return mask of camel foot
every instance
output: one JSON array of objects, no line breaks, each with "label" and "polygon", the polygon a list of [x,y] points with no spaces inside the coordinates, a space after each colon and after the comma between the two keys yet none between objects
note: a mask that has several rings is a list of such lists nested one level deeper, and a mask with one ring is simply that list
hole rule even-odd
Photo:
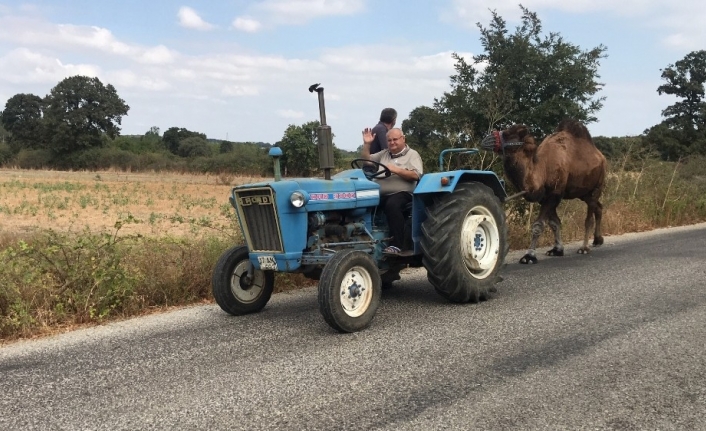
[{"label": "camel foot", "polygon": [[559,249],[556,247],[555,247],[545,253],[548,256],[564,256],[564,251],[563,249]]},{"label": "camel foot", "polygon": [[532,255],[528,254],[526,254],[520,259],[519,263],[522,264],[530,264],[528,263],[534,264],[538,263],[538,261],[536,257]]},{"label": "camel foot", "polygon": [[596,247],[604,244],[604,238],[601,236],[597,236],[599,237],[595,237],[593,242],[593,246]]},{"label": "camel foot", "polygon": [[582,247],[578,249],[577,253],[580,254],[589,254],[590,252],[590,248],[588,247]]}]

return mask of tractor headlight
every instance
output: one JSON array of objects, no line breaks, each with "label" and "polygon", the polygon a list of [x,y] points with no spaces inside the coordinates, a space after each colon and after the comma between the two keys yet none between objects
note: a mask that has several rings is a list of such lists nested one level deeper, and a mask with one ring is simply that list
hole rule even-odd
[{"label": "tractor headlight", "polygon": [[290,201],[293,206],[297,208],[301,208],[302,207],[307,203],[308,199],[308,197],[306,193],[301,191],[294,191],[290,196]]}]

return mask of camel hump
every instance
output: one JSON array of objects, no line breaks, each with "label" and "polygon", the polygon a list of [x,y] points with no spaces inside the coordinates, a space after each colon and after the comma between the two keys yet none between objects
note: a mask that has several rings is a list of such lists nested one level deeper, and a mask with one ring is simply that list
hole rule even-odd
[{"label": "camel hump", "polygon": [[578,121],[574,119],[564,119],[557,127],[555,132],[560,132],[564,131],[569,133],[577,138],[582,138],[586,139],[592,143],[592,138],[588,130],[585,125]]}]

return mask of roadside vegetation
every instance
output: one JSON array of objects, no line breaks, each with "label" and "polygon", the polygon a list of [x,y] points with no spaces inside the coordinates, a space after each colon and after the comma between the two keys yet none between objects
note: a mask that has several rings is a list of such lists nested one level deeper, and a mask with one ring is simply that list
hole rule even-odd
[{"label": "roadside vegetation", "polygon": [[[35,171],[1,171],[0,192],[5,197],[0,219],[0,341],[30,337],[87,324],[95,324],[179,306],[211,301],[210,282],[213,265],[224,250],[243,241],[233,210],[227,202],[229,186],[217,183],[218,178],[203,176],[191,180],[204,196],[221,195],[202,199],[185,193],[172,193],[175,176],[143,175],[110,182],[116,172],[88,173],[66,173],[46,172],[46,177]],[[604,197],[604,235],[613,235],[706,221],[706,158],[692,158],[678,163],[658,160],[613,160]],[[506,205],[512,250],[528,247],[530,226],[536,207],[518,198]],[[566,201],[559,208],[566,242],[582,239],[585,207],[581,201]],[[312,285],[304,276],[279,275],[275,284],[278,292]],[[541,244],[548,247],[553,239],[546,232]],[[79,175],[103,178],[90,180],[75,179]],[[241,182],[251,182],[255,178],[242,178]],[[181,191],[188,183],[176,187]]]},{"label": "roadside vegetation", "polygon": [[[44,96],[17,94],[8,99],[0,116],[0,342],[49,333],[79,325],[100,323],[174,306],[210,301],[210,276],[215,261],[225,249],[243,240],[227,197],[233,185],[271,178],[274,171],[266,153],[274,145],[284,150],[281,165],[285,177],[318,175],[318,120],[287,127],[278,143],[209,140],[205,134],[173,126],[162,133],[154,126],[142,136],[120,136],[120,123],[130,108],[113,87],[89,76],[72,76],[61,81]],[[469,59],[454,53],[455,74],[450,77],[450,90],[436,98],[432,106],[415,107],[401,124],[408,143],[422,154],[426,171],[437,170],[441,149],[474,147],[490,130],[524,122],[541,141],[566,116],[585,122],[589,130],[603,104],[598,68],[608,49],[602,44],[585,51],[554,33],[544,33],[538,16],[523,7],[522,23],[512,32],[496,12],[487,26],[478,24],[484,52]],[[665,83],[655,90],[677,101],[662,111],[663,120],[637,136],[612,137],[594,136],[594,141],[611,163],[602,203],[604,236],[706,221],[706,51],[694,51],[658,72]],[[531,223],[539,208],[518,198],[506,204],[511,249],[524,249],[528,244]],[[585,204],[570,200],[559,207],[565,242],[583,237]],[[485,153],[447,158],[445,168],[492,169],[502,177],[502,165],[497,155]],[[277,275],[278,292],[310,284],[303,276]],[[358,152],[334,149],[336,169],[345,169]],[[551,234],[546,231],[541,246],[549,246]]]}]

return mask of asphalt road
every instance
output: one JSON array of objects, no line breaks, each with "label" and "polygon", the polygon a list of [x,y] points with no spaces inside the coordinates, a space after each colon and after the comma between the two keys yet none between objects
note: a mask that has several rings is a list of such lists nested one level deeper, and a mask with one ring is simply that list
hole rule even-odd
[{"label": "asphalt road", "polygon": [[0,429],[5,430],[187,430],[320,429],[453,430],[550,429],[683,430],[706,429],[706,224],[607,238],[606,244],[587,256],[574,254],[578,244],[569,244],[565,258],[541,256],[539,265],[517,265],[521,253],[512,253],[500,289],[491,300],[479,304],[453,305],[434,293],[422,269],[407,270],[395,288],[386,292],[372,326],[361,333],[343,335],[332,332],[318,313],[315,289],[276,295],[261,314],[238,318],[228,316],[216,306],[200,306],[38,340],[11,344],[0,348]]}]

